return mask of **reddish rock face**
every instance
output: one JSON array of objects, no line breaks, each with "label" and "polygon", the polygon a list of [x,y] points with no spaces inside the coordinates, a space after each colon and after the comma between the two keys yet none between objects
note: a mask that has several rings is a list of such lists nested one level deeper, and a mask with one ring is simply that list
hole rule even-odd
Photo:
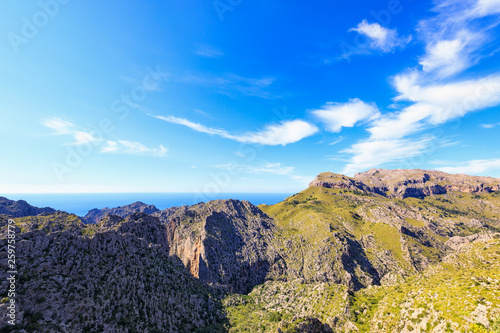
[{"label": "reddish rock face", "polygon": [[152,214],[166,224],[170,255],[178,257],[190,272],[192,276],[204,282],[217,284],[235,292],[245,292],[254,286],[263,282],[270,264],[274,260],[268,253],[268,246],[271,242],[276,228],[272,219],[255,206],[246,201],[228,200],[218,200],[191,206],[176,207]]}]

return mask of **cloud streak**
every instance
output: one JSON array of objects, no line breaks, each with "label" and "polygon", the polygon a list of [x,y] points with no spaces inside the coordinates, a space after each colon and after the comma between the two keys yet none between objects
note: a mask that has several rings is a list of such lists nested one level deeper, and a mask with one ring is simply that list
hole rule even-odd
[{"label": "cloud streak", "polygon": [[161,157],[166,156],[168,149],[167,149],[161,145],[157,148],[152,148],[138,142],[123,140],[105,140],[94,135],[93,131],[88,131],[80,130],[74,123],[60,118],[55,117],[41,121],[42,125],[52,130],[54,135],[71,136],[73,137],[75,141],[67,144],[70,145],[80,145],[88,143],[98,146],[100,146],[100,152],[103,153],[129,154],[134,155],[149,155]]},{"label": "cloud streak", "polygon": [[462,173],[460,174],[478,175],[483,174],[486,172],[496,171],[500,171],[500,158],[496,158],[498,159],[473,160],[461,163],[459,165],[446,167],[438,167],[437,169],[445,172],[453,174],[457,174]]},{"label": "cloud streak", "polygon": [[113,140],[108,140],[101,146],[100,152],[105,153],[129,154],[136,155],[150,155],[155,156],[162,157],[166,156],[168,151],[165,147],[161,145],[157,148],[148,147],[142,143],[123,140],[111,141]]},{"label": "cloud streak", "polygon": [[242,164],[230,163],[226,163],[215,166],[216,168],[224,170],[231,172],[237,171],[244,172],[252,174],[270,174],[290,177],[294,181],[305,184],[309,183],[315,177],[310,177],[298,175],[295,172],[295,168],[293,167],[285,166],[280,163],[265,163],[260,166],[254,166]]},{"label": "cloud streak", "polygon": [[278,124],[267,125],[261,130],[253,132],[248,132],[240,135],[232,134],[222,129],[216,129],[182,118],[171,116],[163,116],[148,114],[149,116],[171,123],[185,126],[198,132],[219,136],[223,138],[243,143],[248,143],[266,145],[280,145],[284,146],[301,140],[316,133],[318,130],[315,126],[305,121],[301,120],[283,121]]},{"label": "cloud streak", "polygon": [[367,139],[369,140],[360,141],[356,143],[349,148],[340,152],[354,155],[350,160],[341,173],[348,175],[352,175],[358,172],[382,165],[382,164],[399,161],[419,155],[426,149],[430,139],[422,139],[417,141],[406,139],[393,139],[381,140]]}]

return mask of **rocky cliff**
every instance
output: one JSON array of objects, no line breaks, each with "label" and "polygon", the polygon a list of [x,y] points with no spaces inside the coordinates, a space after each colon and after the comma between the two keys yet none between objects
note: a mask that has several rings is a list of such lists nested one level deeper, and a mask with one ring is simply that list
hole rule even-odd
[{"label": "rocky cliff", "polygon": [[48,207],[40,208],[30,205],[26,201],[22,200],[16,201],[10,200],[4,197],[0,197],[0,215],[4,214],[11,217],[16,217],[33,216],[45,212],[54,213],[55,209]]},{"label": "rocky cliff", "polygon": [[247,201],[229,200],[217,200],[206,203],[202,203],[192,206],[177,207],[154,213],[167,227],[170,247],[170,255],[179,257],[192,275],[204,282],[223,286],[234,292],[244,293],[264,281],[270,266],[274,260],[270,252],[269,246],[274,236],[275,228],[273,220],[258,208]]},{"label": "rocky cliff", "polygon": [[124,218],[134,213],[138,212],[142,212],[147,214],[151,214],[160,210],[153,205],[148,205],[142,202],[138,201],[128,205],[111,208],[95,209],[97,208],[91,210],[82,218],[85,223],[97,223],[103,218],[108,215],[115,215]]}]

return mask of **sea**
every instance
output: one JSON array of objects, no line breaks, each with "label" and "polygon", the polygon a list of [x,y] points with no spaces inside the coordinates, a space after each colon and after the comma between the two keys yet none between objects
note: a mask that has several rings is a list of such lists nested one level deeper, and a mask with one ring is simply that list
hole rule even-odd
[{"label": "sea", "polygon": [[10,194],[0,195],[12,200],[26,200],[29,204],[39,207],[51,207],[57,210],[65,211],[80,216],[84,216],[90,210],[96,208],[101,209],[106,207],[112,208],[129,204],[138,201],[148,204],[152,204],[161,210],[172,207],[187,205],[192,205],[197,203],[220,199],[231,199],[246,200],[255,205],[264,204],[271,205],[282,201],[294,193],[221,193],[215,194],[193,193],[101,193],[41,194],[37,193],[35,194]]}]

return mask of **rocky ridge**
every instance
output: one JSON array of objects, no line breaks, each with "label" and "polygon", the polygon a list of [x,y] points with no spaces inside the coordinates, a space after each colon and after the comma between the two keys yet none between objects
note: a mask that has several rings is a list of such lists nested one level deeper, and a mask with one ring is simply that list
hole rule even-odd
[{"label": "rocky ridge", "polygon": [[0,215],[2,214],[6,215],[10,217],[20,217],[37,215],[41,213],[46,212],[52,213],[56,211],[55,209],[48,207],[41,208],[30,205],[26,201],[22,200],[16,201],[8,199],[4,197],[0,197]]},{"label": "rocky ridge", "polygon": [[134,213],[140,212],[145,213],[149,215],[160,210],[153,205],[148,205],[142,202],[138,201],[131,204],[117,207],[115,208],[108,208],[98,209],[96,208],[91,210],[82,218],[85,223],[97,223],[103,218],[108,215],[115,215],[124,218]]},{"label": "rocky ridge", "polygon": [[309,186],[341,189],[360,190],[389,197],[393,197],[403,199],[407,197],[423,197],[433,195],[445,194],[450,191],[468,193],[488,193],[500,191],[500,179],[496,179],[491,177],[483,177],[463,175],[453,175],[438,171],[417,169],[413,170],[398,170],[372,169],[362,173],[358,173],[351,178],[346,176],[330,173],[331,172],[322,173],[311,182]]}]

